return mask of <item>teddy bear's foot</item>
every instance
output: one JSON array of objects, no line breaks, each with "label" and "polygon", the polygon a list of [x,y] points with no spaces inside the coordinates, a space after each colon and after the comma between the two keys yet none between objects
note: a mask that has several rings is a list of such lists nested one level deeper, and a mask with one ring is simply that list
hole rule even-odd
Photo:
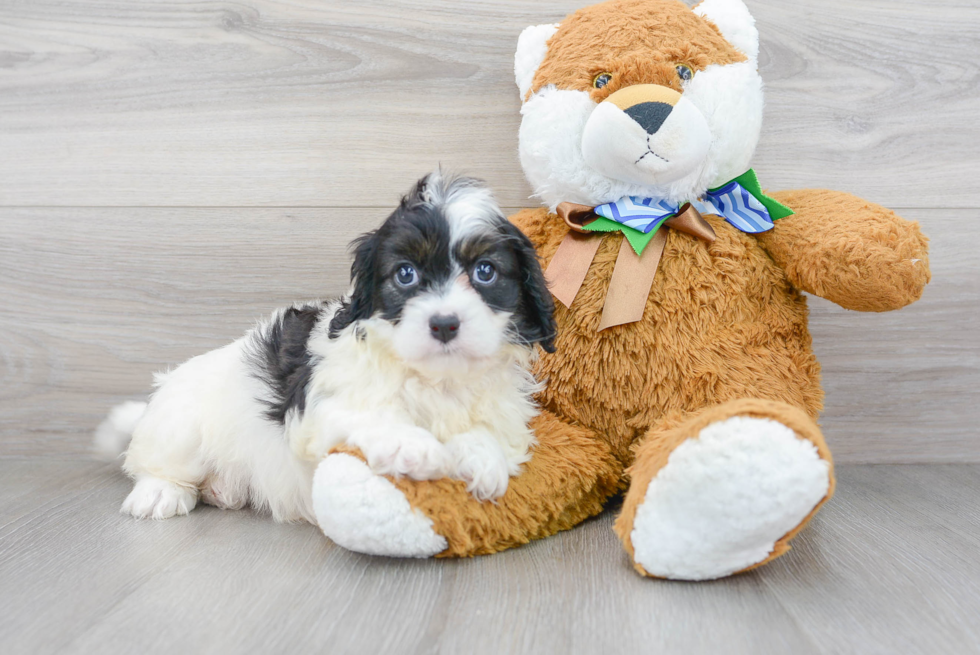
[{"label": "teddy bear's foot", "polygon": [[[665,463],[653,474],[645,488],[630,488],[630,495],[642,494],[641,498],[624,503],[624,512],[635,511],[627,536],[616,526],[624,540],[628,537],[635,564],[642,573],[657,577],[690,580],[714,579],[757,566],[789,550],[787,543],[832,490],[831,466],[816,444],[779,420],[754,412],[747,415],[736,414],[696,427],[670,451]],[[634,486],[644,477],[639,470],[634,475]],[[692,427],[690,423],[677,429],[681,434]],[[808,418],[812,431],[817,429]]]},{"label": "teddy bear's foot", "polygon": [[435,532],[432,521],[422,513],[412,508],[403,493],[387,479],[374,473],[364,461],[346,453],[336,453],[327,456],[319,465],[314,476],[313,504],[318,524],[326,535],[340,546],[360,553],[398,557],[430,557],[445,550],[448,546],[446,539]]}]

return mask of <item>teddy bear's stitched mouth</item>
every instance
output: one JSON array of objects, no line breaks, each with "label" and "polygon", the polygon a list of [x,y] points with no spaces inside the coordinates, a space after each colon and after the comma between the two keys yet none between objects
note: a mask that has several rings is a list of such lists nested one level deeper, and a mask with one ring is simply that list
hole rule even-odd
[{"label": "teddy bear's stitched mouth", "polygon": [[647,152],[640,156],[633,164],[637,164],[647,156],[651,154],[660,159],[666,163],[670,163],[669,160],[653,151],[650,145],[650,135],[648,135],[646,141]]},{"label": "teddy bear's stitched mouth", "polygon": [[666,163],[669,163],[669,160],[659,155],[655,151],[649,150],[635,161],[634,164],[638,163],[647,156],[651,154],[660,159]]}]

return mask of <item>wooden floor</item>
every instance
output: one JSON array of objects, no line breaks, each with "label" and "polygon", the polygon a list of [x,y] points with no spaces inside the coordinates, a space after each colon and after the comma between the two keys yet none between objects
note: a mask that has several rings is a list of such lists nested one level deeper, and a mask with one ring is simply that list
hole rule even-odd
[{"label": "wooden floor", "polygon": [[821,423],[841,471],[838,495],[801,536],[792,554],[757,572],[716,583],[680,584],[639,579],[610,531],[612,514],[525,548],[471,561],[403,562],[355,556],[330,544],[311,526],[276,526],[265,517],[205,509],[176,521],[139,523],[116,514],[127,487],[117,468],[87,460],[92,429],[114,403],[146,393],[153,373],[235,338],[258,317],[290,301],[340,293],[347,285],[348,239],[380,222],[410,183],[439,163],[487,178],[507,209],[534,206],[516,156],[520,106],[512,75],[514,45],[522,27],[557,20],[590,0],[5,0],[0,3],[0,653],[246,652],[977,653],[980,618],[980,224],[980,6],[947,0],[746,0],[761,29],[760,69],[767,91],[764,130],[753,164],[766,188],[824,187],[857,193],[920,222],[929,242],[933,279],[920,302],[899,312],[867,316],[811,298],[811,329],[828,396]]},{"label": "wooden floor", "polygon": [[356,555],[335,546],[310,525],[276,525],[266,516],[203,507],[187,517],[160,522],[137,521],[116,512],[129,487],[116,466],[78,461],[0,460],[0,630],[3,653],[405,653],[716,653],[761,655],[767,653],[945,654],[980,653],[980,465],[871,465],[841,467],[838,495],[796,540],[793,552],[764,569],[714,583],[692,584],[643,579],[634,573],[611,529],[612,512],[560,535],[509,552],[470,560],[404,561]]}]

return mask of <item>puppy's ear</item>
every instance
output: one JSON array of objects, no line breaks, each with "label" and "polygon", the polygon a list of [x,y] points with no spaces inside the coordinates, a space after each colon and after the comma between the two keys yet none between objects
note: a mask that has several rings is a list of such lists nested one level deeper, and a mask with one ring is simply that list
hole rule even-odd
[{"label": "puppy's ear", "polygon": [[344,300],[340,308],[330,322],[329,334],[331,338],[336,338],[340,332],[356,321],[369,318],[374,312],[374,292],[377,286],[376,272],[379,244],[378,230],[361,235],[353,242],[354,258],[351,268],[351,277],[353,288],[349,299]]},{"label": "puppy's ear", "polygon": [[546,282],[535,248],[527,236],[509,221],[505,221],[503,230],[517,258],[521,272],[523,286],[520,310],[515,317],[518,334],[527,343],[539,343],[545,351],[551,353],[555,352],[554,340],[556,336],[557,328],[554,316],[554,303]]}]

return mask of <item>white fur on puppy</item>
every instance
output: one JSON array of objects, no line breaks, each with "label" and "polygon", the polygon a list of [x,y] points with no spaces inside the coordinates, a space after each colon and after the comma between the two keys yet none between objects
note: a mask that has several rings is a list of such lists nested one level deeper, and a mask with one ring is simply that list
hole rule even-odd
[{"label": "white fur on puppy", "polygon": [[102,453],[119,453],[132,433],[123,469],[137,481],[121,510],[140,518],[166,518],[190,512],[199,500],[223,508],[266,507],[279,521],[315,520],[311,492],[314,468],[334,446],[346,443],[360,448],[375,474],[430,479],[453,477],[465,481],[473,495],[484,501],[504,494],[510,476],[518,473],[535,439],[527,424],[537,411],[532,396],[539,388],[530,371],[534,342],[551,351],[554,329],[552,301],[531,242],[507,221],[483,184],[468,178],[447,178],[436,172],[420,181],[382,226],[356,241],[351,294],[337,301],[306,303],[281,310],[234,343],[194,358],[157,378],[157,387],[148,404],[130,403],[115,409],[97,432],[97,446]]}]

